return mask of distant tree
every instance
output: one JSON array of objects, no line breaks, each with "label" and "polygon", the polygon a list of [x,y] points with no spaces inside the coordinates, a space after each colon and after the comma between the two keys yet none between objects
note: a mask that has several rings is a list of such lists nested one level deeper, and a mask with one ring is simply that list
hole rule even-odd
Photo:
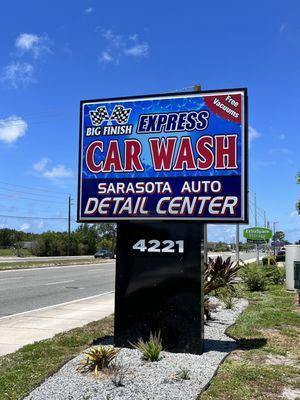
[{"label": "distant tree", "polygon": [[272,240],[278,242],[283,242],[287,244],[289,242],[285,240],[285,233],[282,231],[277,231],[276,231],[274,236],[273,234]]},{"label": "distant tree", "polygon": [[98,233],[96,227],[95,229],[95,225],[91,225],[84,223],[79,226],[74,233],[75,234],[75,238],[78,242],[79,244],[80,253],[84,255],[88,255],[93,254],[95,253],[97,249]]},{"label": "distant tree", "polygon": [[106,243],[110,243],[110,250],[114,252],[116,245],[117,229],[117,225],[114,223],[98,223],[100,224],[95,224],[94,226],[98,234],[98,241],[100,245],[103,240],[106,240]]}]

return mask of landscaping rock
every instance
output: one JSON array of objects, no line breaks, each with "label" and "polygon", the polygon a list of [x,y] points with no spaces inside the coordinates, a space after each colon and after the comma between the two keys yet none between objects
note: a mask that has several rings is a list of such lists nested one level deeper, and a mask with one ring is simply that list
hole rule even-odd
[{"label": "landscaping rock", "polygon": [[[221,309],[220,304],[212,314],[213,320],[208,322],[205,326],[205,349],[202,355],[175,353],[165,351],[161,352],[161,358],[157,363],[141,360],[141,354],[138,350],[125,348],[121,349],[116,359],[116,363],[122,364],[126,371],[123,386],[118,387],[113,383],[110,374],[101,374],[96,378],[92,373],[82,374],[76,370],[83,356],[76,357],[68,363],[25,398],[27,400],[161,400],[195,400],[201,391],[213,377],[217,368],[228,353],[236,349],[237,343],[225,334],[226,329],[233,324],[238,316],[249,304],[245,299],[237,299],[233,309]],[[189,379],[181,379],[179,373],[183,369],[189,370]],[[214,298],[214,302],[218,301]]]}]

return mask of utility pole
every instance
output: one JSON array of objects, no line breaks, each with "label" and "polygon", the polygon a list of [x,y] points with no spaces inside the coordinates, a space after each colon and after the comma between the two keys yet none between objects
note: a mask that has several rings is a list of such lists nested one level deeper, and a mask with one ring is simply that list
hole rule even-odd
[{"label": "utility pole", "polygon": [[[203,228],[204,235],[203,240],[203,244],[204,262],[206,263],[208,259],[207,250],[207,223],[203,224],[204,230]],[[195,84],[193,88],[195,92],[201,92],[201,85],[199,84]]]},{"label": "utility pole", "polygon": [[254,201],[255,215],[255,227],[257,227],[257,206],[256,195],[256,191],[254,194]]},{"label": "utility pole", "polygon": [[264,211],[264,227],[267,228],[267,224],[266,211]]},{"label": "utility pole", "polygon": [[274,256],[276,256],[276,243],[275,228],[276,224],[278,224],[278,221],[274,221],[273,224],[273,248]]},{"label": "utility pole", "polygon": [[67,255],[70,256],[70,251],[71,233],[71,197],[69,194],[68,199],[68,236],[67,251]]},{"label": "utility pole", "polygon": [[239,224],[236,224],[236,263],[239,264]]},{"label": "utility pole", "polygon": [[[254,200],[255,216],[255,227],[257,227],[257,206],[256,191],[254,194]],[[259,246],[260,245],[256,244],[257,260],[257,267],[259,264]]]}]

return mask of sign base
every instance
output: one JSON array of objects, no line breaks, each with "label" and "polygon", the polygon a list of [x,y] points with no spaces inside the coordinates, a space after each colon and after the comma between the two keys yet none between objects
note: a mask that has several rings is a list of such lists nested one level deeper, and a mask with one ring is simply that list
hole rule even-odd
[{"label": "sign base", "polygon": [[155,333],[160,332],[164,346],[168,351],[196,353],[201,355],[203,347],[203,249],[204,224],[197,222],[134,222],[118,222],[115,305],[115,346],[129,346],[140,338],[149,339],[150,332]]}]

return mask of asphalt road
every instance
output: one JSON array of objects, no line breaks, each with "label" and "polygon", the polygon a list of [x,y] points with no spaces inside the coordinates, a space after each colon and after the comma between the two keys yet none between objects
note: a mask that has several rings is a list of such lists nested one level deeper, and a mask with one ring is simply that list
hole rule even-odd
[{"label": "asphalt road", "polygon": [[[5,316],[58,304],[91,296],[115,290],[114,289],[115,262],[107,262],[107,263],[67,266],[25,269],[8,271],[0,271],[0,318]],[[241,259],[245,260],[257,257],[255,252],[248,253],[240,253]],[[225,258],[229,256],[235,261],[235,253],[218,253]],[[217,254],[208,254],[211,256],[217,256]]]},{"label": "asphalt road", "polygon": [[0,317],[62,303],[91,296],[96,295],[114,290],[114,285],[115,263],[108,262],[108,263],[91,264],[79,266],[52,267],[27,269],[10,271],[0,271]]}]

